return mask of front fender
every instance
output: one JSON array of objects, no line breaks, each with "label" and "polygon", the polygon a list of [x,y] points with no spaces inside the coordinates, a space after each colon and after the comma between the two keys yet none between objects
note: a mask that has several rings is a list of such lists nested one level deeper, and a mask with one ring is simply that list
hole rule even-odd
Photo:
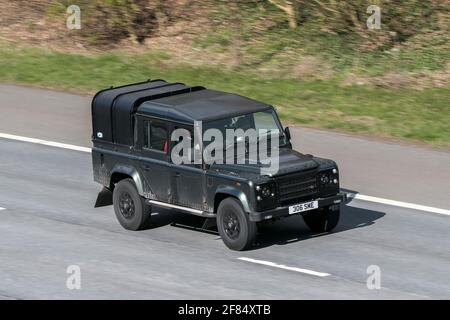
[{"label": "front fender", "polygon": [[249,200],[246,194],[240,189],[229,186],[219,186],[216,191],[216,194],[226,194],[234,197],[240,200],[241,203],[245,212],[249,213],[253,210],[251,210]]}]

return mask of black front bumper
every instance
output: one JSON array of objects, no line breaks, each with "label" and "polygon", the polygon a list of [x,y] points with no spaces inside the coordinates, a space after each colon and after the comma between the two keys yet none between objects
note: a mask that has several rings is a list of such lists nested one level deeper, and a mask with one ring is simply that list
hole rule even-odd
[{"label": "black front bumper", "polygon": [[[280,207],[273,209],[268,210],[259,212],[253,212],[249,213],[249,217],[251,221],[259,222],[260,221],[290,216],[296,214],[289,214],[289,206],[283,206],[285,207]],[[346,201],[347,194],[343,193],[339,193],[333,196],[314,199],[314,200],[318,201],[318,207],[321,208],[326,207],[332,205],[338,205],[341,203]],[[298,214],[302,214],[305,212],[297,213]],[[309,211],[304,211],[307,212]]]}]

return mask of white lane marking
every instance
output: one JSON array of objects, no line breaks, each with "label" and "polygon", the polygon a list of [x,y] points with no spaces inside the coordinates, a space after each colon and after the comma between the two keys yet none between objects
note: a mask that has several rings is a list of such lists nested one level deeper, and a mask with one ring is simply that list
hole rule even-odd
[{"label": "white lane marking", "polygon": [[243,257],[239,257],[238,260],[240,260],[252,263],[273,267],[286,270],[298,272],[320,277],[325,277],[330,276],[330,274],[321,272],[313,271],[314,270],[305,269],[294,267],[287,266],[275,263],[268,261],[260,260],[249,258]]},{"label": "white lane marking", "polygon": [[[364,201],[384,204],[394,206],[401,207],[423,211],[446,215],[450,215],[450,210],[443,209],[410,203],[403,202],[359,194],[353,194],[349,193],[348,195],[350,199],[351,198]],[[20,136],[3,133],[0,133],[0,138],[2,138],[32,143],[66,149],[84,152],[91,153],[91,149],[89,148],[73,145],[50,141]]]},{"label": "white lane marking", "polygon": [[61,143],[57,142],[44,140],[14,135],[4,133],[0,133],[0,138],[2,138],[19,141],[26,142],[43,145],[60,148],[90,153],[92,149],[88,148],[74,145]]},{"label": "white lane marking", "polygon": [[348,197],[354,199],[377,203],[394,206],[417,210],[446,215],[450,215],[450,210],[443,209],[410,203],[381,198],[370,196],[365,195],[348,193]]},{"label": "white lane marking", "polygon": [[6,208],[0,207],[0,211],[5,210],[6,210]]}]

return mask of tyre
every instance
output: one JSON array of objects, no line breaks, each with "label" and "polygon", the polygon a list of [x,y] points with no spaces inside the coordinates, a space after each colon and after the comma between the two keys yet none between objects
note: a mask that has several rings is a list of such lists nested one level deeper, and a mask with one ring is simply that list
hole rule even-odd
[{"label": "tyre", "polygon": [[150,210],[149,206],[145,204],[144,199],[140,196],[132,179],[125,179],[118,182],[115,187],[113,193],[113,204],[116,217],[119,222],[125,229],[134,231],[142,229],[147,225],[150,219]]},{"label": "tyre", "polygon": [[340,215],[340,208],[333,210],[329,207],[327,207],[308,212],[302,216],[306,224],[312,231],[317,232],[328,232],[334,229],[337,225],[339,221]]},{"label": "tyre", "polygon": [[239,251],[247,249],[254,243],[256,237],[257,229],[256,223],[249,220],[249,216],[244,211],[239,201],[234,198],[226,198],[219,204],[217,215],[217,225],[220,236],[227,247],[233,250]]}]

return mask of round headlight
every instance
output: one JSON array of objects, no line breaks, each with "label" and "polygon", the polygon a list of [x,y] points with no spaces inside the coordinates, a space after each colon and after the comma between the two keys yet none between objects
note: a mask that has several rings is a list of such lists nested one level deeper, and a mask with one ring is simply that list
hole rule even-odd
[{"label": "round headlight", "polygon": [[261,193],[263,197],[269,197],[271,194],[272,193],[269,187],[268,186],[264,186],[266,187],[263,187]]},{"label": "round headlight", "polygon": [[329,175],[327,173],[323,173],[320,177],[320,182],[323,184],[328,184],[330,181]]},{"label": "round headlight", "polygon": [[[262,184],[264,185],[259,185],[255,187],[257,194],[257,198],[258,200],[262,199],[261,200],[274,196],[274,193],[273,186],[269,184]],[[259,197],[260,199],[258,199]]]},{"label": "round headlight", "polygon": [[332,171],[333,174],[336,174],[337,173],[337,169],[335,167]]}]

